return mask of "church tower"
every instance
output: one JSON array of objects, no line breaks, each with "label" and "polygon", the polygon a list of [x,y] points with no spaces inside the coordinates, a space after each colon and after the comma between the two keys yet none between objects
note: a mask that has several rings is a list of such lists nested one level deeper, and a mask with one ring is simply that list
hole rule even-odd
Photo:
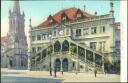
[{"label": "church tower", "polygon": [[19,2],[20,1],[16,0],[14,2],[13,9],[12,13],[10,9],[9,12],[9,38],[10,44],[12,48],[25,48],[25,34],[24,30],[25,24],[24,26],[25,19],[24,18],[25,16],[24,11],[21,15]]},{"label": "church tower", "polygon": [[9,64],[11,67],[12,68],[21,68],[25,67],[23,68],[27,67],[27,45],[26,41],[25,30],[24,31],[25,23],[24,25],[25,19],[24,20],[25,15],[24,12],[21,14],[19,1],[17,0],[14,1],[13,9],[12,12],[10,8],[9,13],[9,31],[8,35],[9,39],[8,45],[8,49],[11,49],[8,51],[8,55],[10,56],[9,60]]}]

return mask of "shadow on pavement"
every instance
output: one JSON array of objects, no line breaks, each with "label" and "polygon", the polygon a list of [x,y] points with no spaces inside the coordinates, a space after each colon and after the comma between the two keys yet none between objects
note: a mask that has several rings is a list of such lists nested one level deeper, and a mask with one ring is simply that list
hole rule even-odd
[{"label": "shadow on pavement", "polygon": [[1,83],[59,83],[63,81],[63,79],[62,79],[54,78],[56,79],[52,78],[39,78],[27,77],[23,77],[9,76],[1,76]]}]

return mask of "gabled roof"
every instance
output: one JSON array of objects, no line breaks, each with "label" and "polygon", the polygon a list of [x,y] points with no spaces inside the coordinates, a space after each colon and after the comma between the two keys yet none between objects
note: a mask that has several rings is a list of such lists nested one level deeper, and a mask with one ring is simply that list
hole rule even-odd
[{"label": "gabled roof", "polygon": [[6,43],[9,41],[9,40],[8,36],[4,36],[2,37],[1,38],[1,44]]},{"label": "gabled roof", "polygon": [[[96,16],[94,15],[93,15],[84,11],[81,10],[73,7],[73,8],[64,9],[60,11],[54,15],[52,17],[53,20],[54,18],[55,22],[60,23],[63,21],[61,19],[63,14],[65,14],[68,18],[70,20],[76,20],[77,19],[76,15],[78,11],[81,11],[82,15],[87,18],[90,17]],[[52,16],[50,15],[47,20],[46,20],[37,26],[39,27],[48,26],[50,24],[50,20],[48,19]]]}]

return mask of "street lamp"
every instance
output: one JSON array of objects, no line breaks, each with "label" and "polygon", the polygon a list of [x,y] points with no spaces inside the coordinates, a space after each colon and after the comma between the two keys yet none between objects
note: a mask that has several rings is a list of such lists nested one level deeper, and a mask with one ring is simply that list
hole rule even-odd
[{"label": "street lamp", "polygon": [[[52,76],[52,72],[51,63],[51,53],[50,55],[50,76]],[[50,39],[50,52],[51,50],[51,41],[52,35],[49,35]]]}]

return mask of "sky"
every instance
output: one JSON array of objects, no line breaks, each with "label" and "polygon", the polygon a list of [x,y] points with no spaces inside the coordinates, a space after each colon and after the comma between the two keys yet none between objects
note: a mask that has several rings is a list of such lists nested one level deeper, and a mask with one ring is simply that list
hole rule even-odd
[{"label": "sky", "polygon": [[[25,1],[20,1],[20,8],[21,14],[24,10],[25,14],[25,32],[28,37],[29,25],[29,20],[31,17],[32,21],[32,26],[36,26],[43,22],[50,14],[53,15],[57,12],[63,9],[74,7],[79,8],[82,10],[84,9],[84,5],[86,6],[85,11],[89,12],[90,13],[94,14],[94,12],[97,12],[97,15],[101,15],[108,14],[110,9],[110,1],[108,0],[79,0],[81,1],[75,0],[62,0],[64,1],[58,0],[51,0],[45,1],[47,0],[41,1],[36,1],[29,0]],[[13,1],[2,1],[1,4],[1,36],[5,36],[8,32],[9,28],[8,22],[9,18],[8,20],[9,12],[8,14],[9,9],[13,10]],[[120,19],[120,1],[114,1],[114,8],[115,14],[114,12],[115,20],[118,22]]]}]

